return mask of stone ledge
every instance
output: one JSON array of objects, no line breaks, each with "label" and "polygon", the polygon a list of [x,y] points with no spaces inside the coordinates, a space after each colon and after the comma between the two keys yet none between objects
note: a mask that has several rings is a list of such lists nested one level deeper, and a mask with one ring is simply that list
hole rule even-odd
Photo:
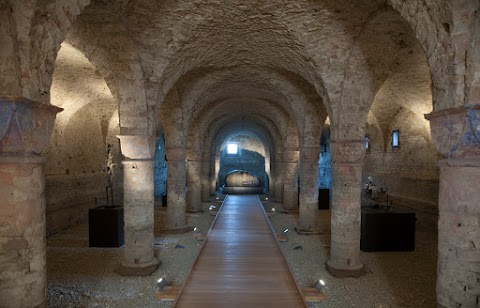
[{"label": "stone ledge", "polygon": [[303,235],[315,235],[322,234],[321,230],[319,229],[303,229],[299,227],[296,227],[294,228],[297,233]]},{"label": "stone ledge", "polygon": [[155,136],[143,135],[117,135],[117,137],[120,141],[120,145],[122,154],[127,158],[135,160],[148,160],[154,158],[155,148]]},{"label": "stone ledge", "polygon": [[192,231],[193,231],[194,227],[190,226],[183,226],[185,227],[171,228],[166,228],[162,230],[162,233],[175,234],[181,234],[186,233]]},{"label": "stone ledge", "polygon": [[348,269],[336,269],[330,266],[327,261],[327,263],[325,263],[325,267],[330,274],[334,277],[339,278],[359,278],[363,276],[368,273],[368,272],[367,268],[363,265],[358,269],[346,270]]},{"label": "stone ledge", "polygon": [[41,164],[45,163],[46,159],[43,157],[38,155],[24,156],[23,154],[19,154],[19,156],[1,155],[0,156],[0,164]]},{"label": "stone ledge", "polygon": [[124,263],[122,262],[121,266],[117,269],[117,273],[118,273],[122,276],[148,276],[152,274],[160,265],[161,263],[158,259],[154,257],[155,258],[151,261],[146,263],[136,264],[128,263]]}]

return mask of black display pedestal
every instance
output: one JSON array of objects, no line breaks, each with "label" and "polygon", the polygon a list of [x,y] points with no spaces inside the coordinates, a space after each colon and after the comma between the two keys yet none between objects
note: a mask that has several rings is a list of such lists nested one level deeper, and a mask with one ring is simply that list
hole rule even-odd
[{"label": "black display pedestal", "polygon": [[103,206],[95,208],[89,210],[89,247],[121,247],[124,243],[124,214],[123,207],[118,206],[110,207]]},{"label": "black display pedestal", "polygon": [[406,211],[378,209],[374,208],[362,208],[361,217],[361,238],[360,247],[362,251],[415,251],[415,224],[416,220],[415,213]]},{"label": "black display pedestal", "polygon": [[318,198],[319,202],[318,205],[318,209],[329,209],[330,207],[330,194],[329,189],[319,189],[319,193]]}]

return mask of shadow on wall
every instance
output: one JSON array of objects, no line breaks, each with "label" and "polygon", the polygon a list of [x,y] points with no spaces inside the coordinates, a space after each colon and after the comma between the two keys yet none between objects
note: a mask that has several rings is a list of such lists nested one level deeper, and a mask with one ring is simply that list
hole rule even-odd
[{"label": "shadow on wall", "polygon": [[49,147],[46,152],[47,161],[45,169],[46,181],[46,196],[47,206],[46,210],[47,228],[47,234],[49,235],[86,221],[89,209],[97,206],[106,205],[106,194],[105,187],[111,183],[115,194],[114,199],[117,204],[121,201],[122,191],[122,186],[121,158],[118,140],[115,136],[119,132],[118,125],[118,117],[114,106],[103,107],[97,101],[79,109],[65,125],[56,124]]},{"label": "shadow on wall", "polygon": [[220,169],[218,174],[218,178],[217,182],[219,186],[218,188],[223,187],[226,183],[225,181],[228,174],[235,170],[242,170],[258,178],[261,182],[261,186],[264,190],[268,190],[268,180],[267,175],[265,171],[265,159],[262,155],[257,152],[247,150],[243,148],[238,154],[233,156],[225,155],[225,151],[221,151],[220,164]]}]

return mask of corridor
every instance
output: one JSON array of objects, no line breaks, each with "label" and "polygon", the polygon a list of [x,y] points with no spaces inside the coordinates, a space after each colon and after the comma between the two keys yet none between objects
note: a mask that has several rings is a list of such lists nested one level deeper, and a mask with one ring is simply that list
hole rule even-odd
[{"label": "corridor", "polygon": [[184,287],[176,301],[173,307],[302,307],[306,307],[306,302],[293,277],[279,247],[272,228],[259,199],[256,195],[228,196],[222,206],[213,225],[208,234],[207,239]]}]

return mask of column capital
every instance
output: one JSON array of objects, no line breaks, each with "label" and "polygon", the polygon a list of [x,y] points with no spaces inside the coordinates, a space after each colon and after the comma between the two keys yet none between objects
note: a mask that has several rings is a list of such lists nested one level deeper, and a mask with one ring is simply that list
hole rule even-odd
[{"label": "column capital", "polygon": [[333,164],[355,164],[362,165],[366,150],[365,142],[364,138],[359,140],[330,140],[330,146]]},{"label": "column capital", "polygon": [[291,150],[287,149],[283,154],[284,154],[283,159],[284,157],[284,162],[298,162],[300,154],[301,153],[297,150]]},{"label": "column capital", "polygon": [[134,160],[144,160],[153,159],[155,152],[155,144],[156,138],[152,135],[116,135],[120,139],[121,151],[124,157]]},{"label": "column capital", "polygon": [[166,147],[166,155],[167,161],[177,161],[186,160],[187,156],[187,152],[185,148],[177,147]]},{"label": "column capital", "polygon": [[201,156],[201,160],[204,161],[209,161],[211,156],[210,157],[210,153],[206,152],[202,152]]},{"label": "column capital", "polygon": [[44,104],[21,97],[16,99],[11,100],[0,98],[0,155],[5,156],[39,156],[48,145],[53,130],[55,118],[57,113],[64,109],[51,105]]},{"label": "column capital", "polygon": [[273,158],[273,161],[278,162],[282,162],[283,160],[284,155],[283,152],[274,152],[276,153],[271,153],[271,158]]},{"label": "column capital", "polygon": [[442,155],[448,158],[459,158],[480,157],[480,104],[472,106],[464,106],[437,111],[425,115],[425,118],[430,121],[431,131],[433,141],[436,148]]},{"label": "column capital", "polygon": [[302,147],[300,151],[300,159],[306,161],[315,161],[315,159],[318,163],[320,152],[320,148],[318,147]]},{"label": "column capital", "polygon": [[186,155],[188,161],[200,161],[202,158],[202,153],[201,151],[191,150],[187,150]]}]

